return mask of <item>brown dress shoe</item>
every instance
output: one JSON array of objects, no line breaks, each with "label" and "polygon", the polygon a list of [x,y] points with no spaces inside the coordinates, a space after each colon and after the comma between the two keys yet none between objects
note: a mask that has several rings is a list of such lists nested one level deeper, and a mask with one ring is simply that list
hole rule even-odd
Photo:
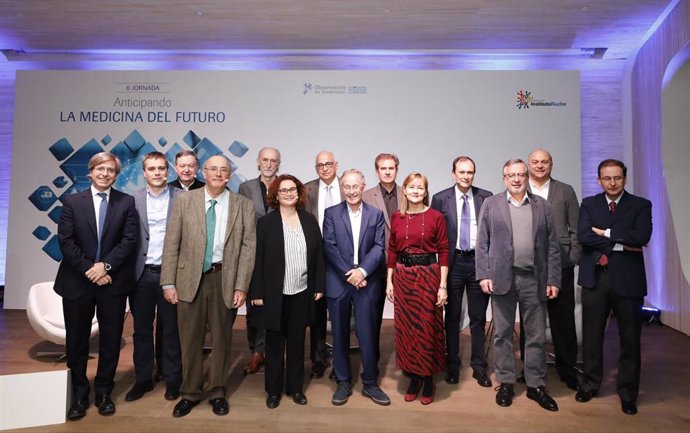
[{"label": "brown dress shoe", "polygon": [[244,370],[244,374],[247,375],[256,373],[264,362],[264,354],[259,352],[253,352],[251,357],[247,365]]}]

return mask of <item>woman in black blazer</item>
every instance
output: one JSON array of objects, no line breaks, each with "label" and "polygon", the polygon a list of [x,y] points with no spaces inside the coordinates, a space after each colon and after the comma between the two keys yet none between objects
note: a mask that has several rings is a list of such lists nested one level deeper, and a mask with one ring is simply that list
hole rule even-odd
[{"label": "woman in black blazer", "polygon": [[271,409],[278,407],[284,389],[296,404],[307,405],[307,399],[303,392],[305,331],[308,323],[313,319],[315,302],[323,296],[325,281],[325,263],[320,229],[316,217],[303,210],[306,197],[304,185],[294,176],[284,174],[277,177],[268,190],[268,201],[270,206],[277,210],[260,218],[257,223],[257,238],[256,261],[249,295],[252,305],[261,306],[257,315],[258,325],[266,329],[265,389],[268,394],[266,406]]}]

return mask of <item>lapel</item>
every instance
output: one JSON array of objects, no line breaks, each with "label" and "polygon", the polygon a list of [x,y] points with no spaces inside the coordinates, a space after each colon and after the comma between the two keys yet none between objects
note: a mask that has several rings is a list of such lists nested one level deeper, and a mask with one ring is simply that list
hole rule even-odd
[{"label": "lapel", "polygon": [[383,197],[380,190],[380,183],[372,190],[374,201],[375,207],[383,211],[385,223],[387,228],[390,229],[390,220]]},{"label": "lapel", "polygon": [[81,202],[80,207],[83,207],[87,213],[87,215],[90,215],[90,218],[87,218],[88,224],[92,232],[94,239],[98,239],[97,223],[95,210],[93,200],[91,193],[91,188],[88,189],[80,193],[78,193],[78,197]]},{"label": "lapel", "polygon": [[371,216],[371,208],[370,210],[362,200],[361,205],[361,209],[362,215],[361,213],[360,230],[358,244],[361,248],[363,239],[366,229],[368,225],[369,219]]},{"label": "lapel", "polygon": [[240,211],[237,197],[231,192],[228,192],[228,204],[229,208],[225,235],[224,244],[226,244],[231,234],[234,225],[238,217]]},{"label": "lapel", "polygon": [[203,245],[205,245],[206,239],[206,222],[205,215],[206,211],[205,200],[205,188],[200,188],[194,191],[184,192],[184,194],[195,194],[193,197],[193,202],[191,208],[191,213],[190,217],[191,219],[192,227],[199,227],[203,228],[202,232],[203,238]]},{"label": "lapel", "polygon": [[509,234],[509,238],[508,240],[512,242],[513,236],[512,225],[508,200],[507,197],[507,191],[504,191],[501,195],[500,199],[500,203],[499,210],[501,219],[506,226]]},{"label": "lapel", "polygon": [[533,242],[536,247],[536,242],[538,229],[540,220],[541,208],[541,203],[534,199],[534,195],[528,192],[528,199],[531,207],[532,221],[532,226]]},{"label": "lapel", "polygon": [[[135,195],[135,204],[138,210],[140,224],[146,234],[149,234],[149,230],[147,208],[147,201],[148,197],[146,188],[138,190]],[[167,187],[171,190],[174,189],[171,187]],[[168,209],[170,211],[170,205]]]},{"label": "lapel", "polygon": [[[456,201],[457,199],[457,186],[453,186],[451,190],[449,195],[446,200],[446,206],[450,217],[449,220],[450,226],[448,231],[455,234],[454,239],[457,243],[458,232],[459,233],[457,208],[458,204]],[[454,245],[453,248],[457,248]]]},{"label": "lapel", "polygon": [[[101,239],[104,239],[108,230],[112,223],[115,217],[115,211],[119,203],[120,199],[118,192],[111,187],[110,193],[108,199],[106,215],[104,222],[104,226],[101,233]],[[95,209],[94,214],[95,216]]]},{"label": "lapel", "polygon": [[348,236],[351,241],[351,248],[354,244],[354,239],[348,210],[347,203],[341,202],[339,211],[342,222]]}]

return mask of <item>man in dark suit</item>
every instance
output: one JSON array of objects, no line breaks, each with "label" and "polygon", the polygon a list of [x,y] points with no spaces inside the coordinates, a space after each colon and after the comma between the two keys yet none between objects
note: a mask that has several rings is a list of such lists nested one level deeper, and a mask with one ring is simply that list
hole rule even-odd
[{"label": "man in dark suit", "polygon": [[102,151],[91,158],[88,165],[91,187],[87,190],[66,197],[63,201],[63,207],[58,227],[58,233],[63,259],[60,263],[54,286],[55,291],[63,298],[63,310],[67,335],[66,340],[67,364],[71,371],[73,399],[67,418],[73,420],[83,418],[89,405],[90,384],[87,375],[91,323],[96,310],[99,323],[99,357],[97,373],[94,381],[95,403],[101,415],[115,414],[116,407],[111,397],[119,357],[127,294],[134,285],[134,252],[136,247],[138,231],[138,220],[133,197],[113,189],[112,186],[121,169],[121,163],[114,155]]},{"label": "man in dark suit", "polygon": [[175,198],[180,190],[167,185],[168,170],[165,155],[159,152],[152,152],[143,157],[143,175],[147,185],[134,194],[136,208],[139,218],[139,233],[135,272],[137,283],[135,289],[129,296],[134,326],[133,342],[134,346],[133,357],[135,369],[135,383],[125,397],[126,402],[137,400],[153,389],[154,359],[154,343],[153,326],[154,320],[161,331],[157,343],[164,351],[159,368],[166,383],[166,390],[164,397],[168,400],[176,400],[179,396],[179,389],[182,381],[181,366],[181,359],[176,306],[167,302],[164,298],[160,283],[160,276],[166,223],[171,213]]},{"label": "man in dark suit", "polygon": [[497,405],[505,407],[510,406],[515,393],[513,388],[517,378],[513,348],[513,339],[516,306],[519,305],[526,336],[525,367],[525,377],[527,385],[527,397],[535,401],[543,408],[552,411],[558,411],[557,403],[548,395],[546,388],[545,327],[546,301],[557,296],[561,275],[561,264],[560,251],[550,206],[547,201],[526,191],[528,176],[527,166],[521,159],[511,159],[504,164],[503,174],[506,191],[485,199],[479,217],[475,259],[476,263],[476,276],[484,293],[491,294],[493,320],[495,328],[494,345],[496,378],[500,384],[496,397]]},{"label": "man in dark suit", "polygon": [[[319,222],[319,227],[323,227],[324,212],[326,208],[341,202],[344,198],[339,186],[337,176],[338,163],[331,151],[321,151],[316,155],[315,168],[319,178],[306,183],[305,187],[307,194],[306,210],[314,215]],[[327,359],[326,339],[327,325],[327,307],[325,299],[322,298],[316,302],[314,320],[310,327],[310,358],[312,362],[311,378],[320,378],[324,375]]]},{"label": "man in dark suit", "polygon": [[173,417],[185,417],[201,400],[204,378],[203,348],[207,327],[210,331],[214,347],[211,353],[208,396],[215,415],[226,415],[230,410],[225,394],[225,388],[230,360],[232,329],[238,308],[243,305],[249,286],[255,258],[255,218],[253,205],[248,199],[225,189],[231,173],[230,162],[226,157],[219,155],[208,159],[204,165],[205,187],[179,195],[175,202],[165,235],[160,283],[167,301],[177,305],[182,361],[182,376],[181,399],[173,410]]},{"label": "man in dark suit", "polygon": [[362,202],[362,195],[365,185],[363,174],[357,170],[346,170],[340,180],[340,185],[345,194],[345,201],[325,210],[323,226],[324,250],[326,258],[326,294],[333,339],[333,364],[338,385],[332,399],[334,405],[344,405],[352,393],[352,376],[349,352],[350,330],[350,319],[353,311],[363,367],[361,376],[363,388],[362,393],[379,405],[390,405],[390,399],[378,386],[377,350],[375,346],[378,342],[377,335],[379,297],[383,296],[380,274],[384,272],[384,221],[383,212]]},{"label": "man in dark suit", "polygon": [[578,234],[583,250],[579,265],[578,283],[582,286],[584,375],[581,387],[576,396],[577,402],[586,402],[597,395],[603,376],[603,349],[605,328],[611,309],[615,315],[618,325],[620,344],[620,354],[618,366],[617,389],[623,413],[630,415],[637,414],[636,400],[638,396],[641,365],[641,310],[647,290],[647,284],[642,249],[649,242],[652,232],[651,201],[625,192],[627,168],[620,160],[606,159],[598,165],[598,181],[603,189],[602,193],[584,199],[580,211]]},{"label": "man in dark suit", "polygon": [[[528,191],[545,199],[550,203],[554,222],[560,247],[562,270],[561,285],[557,298],[547,300],[548,315],[551,335],[555,353],[556,369],[560,378],[570,389],[577,390],[578,384],[576,365],[577,351],[578,346],[575,322],[575,291],[574,270],[582,249],[577,237],[579,205],[574,189],[570,186],[551,177],[553,162],[551,154],[543,149],[536,149],[530,153],[528,160],[529,178]],[[523,333],[521,333],[521,342],[524,347]]]},{"label": "man in dark suit", "polygon": [[[390,234],[390,219],[393,213],[399,209],[399,204],[403,195],[402,188],[396,183],[396,179],[399,165],[399,159],[395,154],[387,153],[380,153],[375,159],[375,167],[379,183],[375,186],[365,191],[362,195],[362,200],[366,203],[382,211],[384,216],[384,233],[385,237],[384,254],[387,254]],[[381,277],[381,285],[382,295],[379,302],[377,313],[377,317],[378,321],[376,334],[377,342],[376,346],[377,352],[377,363],[380,357],[380,335],[386,299],[385,293],[386,283],[386,272],[382,272]]]},{"label": "man in dark suit", "polygon": [[175,161],[175,168],[178,178],[168,183],[170,186],[187,191],[198,189],[203,187],[205,183],[197,179],[196,177],[199,166],[198,160],[195,153],[190,150],[182,150],[176,154]]},{"label": "man in dark suit", "polygon": [[473,160],[466,156],[459,156],[452,163],[452,174],[455,185],[434,195],[431,207],[441,212],[445,219],[449,244],[454,246],[455,252],[451,256],[448,283],[448,298],[445,313],[445,321],[447,356],[447,370],[445,379],[448,384],[457,384],[459,380],[459,371],[461,363],[459,342],[463,292],[467,291],[467,302],[472,345],[471,356],[471,366],[473,370],[473,377],[481,387],[491,387],[492,383],[486,372],[487,364],[485,352],[485,337],[486,312],[490,297],[482,291],[475,276],[475,251],[477,228],[477,218],[484,200],[493,194],[489,191],[473,186],[476,167]]},{"label": "man in dark suit", "polygon": [[[281,160],[279,151],[273,148],[265,147],[260,150],[257,159],[257,166],[260,173],[259,177],[243,182],[239,187],[239,193],[252,201],[257,219],[265,215],[274,209],[269,207],[267,199],[267,191],[275,178],[279,169]],[[244,374],[253,374],[257,372],[260,367],[264,362],[265,354],[265,330],[255,322],[254,317],[254,306],[250,303],[246,303],[246,310],[247,338],[252,355],[247,365],[244,370]]]}]

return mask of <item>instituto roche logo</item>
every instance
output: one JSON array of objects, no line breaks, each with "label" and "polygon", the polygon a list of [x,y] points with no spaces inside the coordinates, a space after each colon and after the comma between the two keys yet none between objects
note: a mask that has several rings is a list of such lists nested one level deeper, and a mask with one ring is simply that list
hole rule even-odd
[{"label": "instituto roche logo", "polygon": [[530,108],[530,105],[532,102],[533,97],[530,91],[526,91],[520,90],[517,93],[517,105],[516,105],[518,109],[526,108]]}]

